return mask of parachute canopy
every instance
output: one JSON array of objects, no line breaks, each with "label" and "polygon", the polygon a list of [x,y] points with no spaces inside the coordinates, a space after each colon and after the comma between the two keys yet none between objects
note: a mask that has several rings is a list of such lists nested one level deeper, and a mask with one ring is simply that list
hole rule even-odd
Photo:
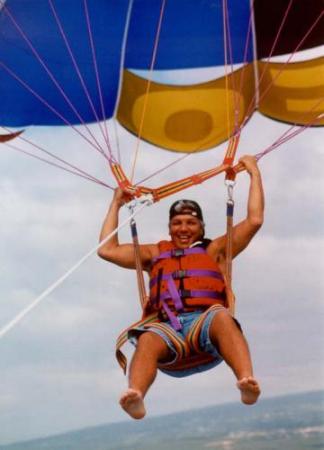
[{"label": "parachute canopy", "polygon": [[[323,0],[297,0],[255,1],[255,8],[251,10],[250,0],[117,0],[0,0],[0,124],[13,127],[24,127],[30,125],[58,125],[87,123],[106,119],[115,116],[124,127],[155,145],[177,151],[196,151],[212,147],[229,138],[255,109],[274,119],[290,123],[310,124],[324,108],[317,100],[324,96],[323,77],[324,58],[320,57],[293,63],[289,55],[324,44]],[[190,84],[184,80],[188,71],[217,67],[221,69],[208,81]],[[170,85],[165,76],[171,70],[179,74],[179,83]],[[288,53],[286,62],[272,62],[264,59]],[[315,124],[324,123],[324,117]]]}]

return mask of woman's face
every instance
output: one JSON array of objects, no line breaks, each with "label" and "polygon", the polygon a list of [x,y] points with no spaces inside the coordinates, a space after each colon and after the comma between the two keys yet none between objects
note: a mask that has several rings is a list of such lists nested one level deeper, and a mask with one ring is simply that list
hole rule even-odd
[{"label": "woman's face", "polygon": [[169,232],[171,239],[177,248],[188,248],[195,242],[202,239],[204,231],[201,221],[197,218],[189,214],[179,214],[172,218],[169,224]]}]

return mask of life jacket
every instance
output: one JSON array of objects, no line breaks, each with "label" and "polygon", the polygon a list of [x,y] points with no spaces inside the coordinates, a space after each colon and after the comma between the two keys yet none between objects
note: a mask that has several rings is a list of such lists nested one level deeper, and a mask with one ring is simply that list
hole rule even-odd
[{"label": "life jacket", "polygon": [[158,256],[153,259],[150,274],[150,299],[146,308],[146,314],[150,314],[154,312],[159,312],[162,320],[170,320],[172,326],[176,331],[182,327],[176,317],[179,312],[190,312],[198,309],[203,311],[216,304],[225,305],[226,296],[225,292],[226,288],[224,278],[217,263],[212,259],[205,249],[199,244],[190,248],[182,249],[176,248],[171,241],[160,241],[158,247],[160,252]]}]

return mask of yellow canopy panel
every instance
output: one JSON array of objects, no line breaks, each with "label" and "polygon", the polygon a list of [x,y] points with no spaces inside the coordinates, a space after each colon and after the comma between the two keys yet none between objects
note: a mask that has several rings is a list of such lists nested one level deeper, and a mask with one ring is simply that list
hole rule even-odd
[{"label": "yellow canopy panel", "polygon": [[260,100],[259,111],[267,116],[281,121],[303,125],[324,125],[324,116],[319,120],[314,122],[319,115],[324,113],[324,57],[320,57],[312,60],[288,64],[259,62],[258,65],[261,82],[260,91]]},{"label": "yellow canopy panel", "polygon": [[242,122],[253,99],[254,87],[253,69],[251,65],[247,65],[227,77],[223,77],[209,82],[187,86],[166,85],[154,82],[150,82],[148,95],[148,80],[141,78],[126,70],[124,71],[123,84],[117,117],[120,123],[131,132],[160,147],[179,152],[192,152],[204,150],[215,146],[228,139],[235,129],[235,110],[238,110],[238,122]]}]

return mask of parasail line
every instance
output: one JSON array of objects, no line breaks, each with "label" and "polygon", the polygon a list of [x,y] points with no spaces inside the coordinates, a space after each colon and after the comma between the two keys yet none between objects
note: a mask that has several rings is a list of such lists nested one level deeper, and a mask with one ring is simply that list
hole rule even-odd
[{"label": "parasail line", "polygon": [[193,152],[189,153],[186,153],[172,162],[157,170],[148,176],[139,181],[135,183],[135,186],[141,184],[146,181],[163,172],[169,168],[173,166],[177,163],[178,163],[192,155]]},{"label": "parasail line", "polygon": [[[302,38],[296,47],[288,58],[288,60],[283,63],[281,68],[265,89],[259,99],[259,102],[265,97],[276,80],[282,73],[283,72],[286,65],[290,62],[293,57],[316,26],[322,17],[324,13],[324,8],[321,13],[313,23],[311,26]],[[247,112],[246,117],[248,118],[252,114],[254,107],[252,104],[253,103],[255,99],[255,94],[247,108]],[[260,81],[258,84],[258,91],[260,87]],[[244,121],[241,127],[244,127],[245,123]]]},{"label": "parasail line", "polygon": [[118,130],[116,122],[116,118],[119,104],[121,96],[122,87],[124,75],[124,70],[126,54],[126,50],[127,46],[130,21],[132,13],[134,0],[129,0],[128,5],[124,30],[120,54],[120,59],[118,84],[118,88],[117,92],[115,105],[113,113],[113,124],[115,132],[116,141],[117,147],[117,159],[120,165],[121,163],[121,156]]},{"label": "parasail line", "polygon": [[[224,45],[225,73],[226,96],[227,116],[227,121],[228,137],[230,141],[224,156],[223,163],[227,165],[232,166],[238,146],[240,135],[238,125],[239,103],[238,93],[236,89],[236,83],[233,75],[234,71],[233,62],[232,46],[230,34],[230,27],[227,0],[223,0],[223,23]],[[231,127],[229,113],[229,88],[227,68],[227,61],[228,53],[231,67],[231,85],[234,114],[234,133],[230,132]]]},{"label": "parasail line", "polygon": [[[273,43],[269,54],[267,58],[267,63],[269,63],[270,59],[271,58],[276,47],[281,34],[286,21],[289,14],[290,10],[292,6],[293,0],[290,0],[283,17]],[[264,74],[262,74],[261,76],[261,80],[262,78]]]},{"label": "parasail line", "polygon": [[10,148],[31,157],[43,162],[47,164],[55,167],[72,174],[93,182],[100,185],[113,190],[114,188],[102,181],[92,176],[85,173],[83,174],[78,171],[73,170],[54,162],[47,159],[34,154],[26,150],[20,148],[11,144],[6,143],[5,145]]},{"label": "parasail line", "polygon": [[40,95],[14,72],[4,63],[0,60],[0,65],[29,92],[32,94],[42,103],[50,110],[62,120],[65,124],[69,126],[78,134],[84,139],[96,150],[106,158],[107,158],[102,149],[98,147],[85,135],[81,131],[77,129],[77,127],[70,122],[57,110],[51,105]]},{"label": "parasail line", "polygon": [[[288,134],[292,129],[299,125],[296,124],[292,126],[287,130],[272,144],[261,152],[254,155],[258,160],[265,155],[310,127],[316,124],[317,121],[321,119],[324,115],[324,113],[318,115],[315,119],[311,121],[307,124],[302,127],[298,127],[298,129],[293,132]],[[180,157],[171,163],[153,174],[137,183],[137,185],[147,180],[162,171],[171,166],[192,155],[193,152]],[[223,166],[221,171],[211,169],[202,173],[192,176],[193,178],[197,176],[200,180],[204,181],[204,177],[207,172],[209,176],[212,172],[215,175],[227,169]],[[239,163],[232,169],[237,173],[244,170],[244,166]],[[322,98],[312,106],[309,112],[313,111],[316,108],[324,101],[324,98]],[[183,181],[186,185],[186,187],[190,187],[188,181],[189,177],[183,180],[180,180],[179,185]],[[178,182],[173,182],[166,186],[166,187],[170,186],[172,189]],[[163,186],[157,189],[157,191],[165,191]]]},{"label": "parasail line", "polygon": [[89,13],[87,0],[84,0],[83,5],[84,3],[84,8],[87,26],[88,34],[94,67],[95,74],[97,87],[100,101],[101,108],[101,112],[103,117],[104,123],[104,127],[106,139],[106,143],[107,143],[110,156],[111,159],[113,159],[113,156],[108,133],[106,114],[105,108],[103,100],[102,86],[98,66],[96,52],[91,23]]},{"label": "parasail line", "polygon": [[[253,56],[253,60],[254,82],[254,89],[255,93],[254,98],[251,100],[254,101],[254,106],[253,110],[257,108],[259,104],[259,84],[258,86],[259,73],[257,61],[257,45],[256,30],[256,26],[254,10],[254,0],[250,0],[250,10],[252,22],[252,40]],[[247,117],[251,116],[250,115],[247,111],[246,117]],[[243,120],[243,125],[245,122],[243,118]]]},{"label": "parasail line", "polygon": [[[260,98],[259,96],[260,92],[260,88],[261,82],[265,75],[266,69],[269,64],[270,59],[277,45],[280,36],[287,18],[293,2],[293,0],[290,0],[283,17],[273,43],[269,54],[267,60],[267,62],[260,76],[257,66],[255,72],[256,79],[255,80],[257,85],[256,88],[255,98],[252,98],[252,102],[256,104],[254,107],[258,107],[260,102]],[[250,110],[251,102],[247,110],[247,116],[251,115]],[[257,53],[257,49],[255,46],[255,60],[258,60]],[[256,33],[255,29],[254,31],[255,35]],[[251,7],[254,8],[254,6]]]},{"label": "parasail line", "polygon": [[[131,173],[130,180],[133,181],[134,177],[136,163],[138,158],[139,148],[140,143],[144,124],[144,120],[146,112],[148,101],[148,96],[152,82],[151,77],[147,80],[147,84],[142,112],[139,128],[137,142],[136,146],[134,159],[133,161]],[[149,71],[151,75],[152,74],[156,60],[157,52],[159,41],[162,25],[162,20],[163,20],[166,3],[166,0],[162,0],[161,5],[160,13],[153,49],[152,58]]]},{"label": "parasail line", "polygon": [[[293,137],[308,128],[312,126],[315,126],[316,122],[322,118],[324,114],[319,114],[316,118],[310,121],[306,124],[302,126],[296,123],[289,127],[289,129],[284,132],[273,144],[266,149],[267,150],[268,148],[272,148],[273,145],[281,142],[285,142],[290,139],[289,136]],[[304,117],[313,111],[324,101],[324,97],[322,97],[308,110]],[[292,131],[298,125],[298,129],[293,132],[289,135],[288,133]],[[285,138],[288,137],[288,139]]]},{"label": "parasail line", "polygon": [[[87,178],[91,179],[95,182],[106,185],[106,186],[112,188],[103,182],[99,180],[95,177],[81,169],[49,151],[44,148],[21,135],[16,136],[18,137],[23,141],[29,144],[29,145],[46,154],[52,158],[64,164],[72,170],[68,170],[73,173],[75,172],[73,171],[79,172],[80,176],[84,176]],[[47,163],[51,164],[53,163],[49,160],[44,159],[46,158],[39,158],[38,156],[28,152],[29,156],[34,156],[39,159],[44,160],[44,162],[49,162]],[[58,167],[63,169],[65,167],[58,165],[60,164],[55,164],[57,168]],[[6,127],[1,127],[7,131],[11,131]]]},{"label": "parasail line", "polygon": [[[223,162],[221,165],[205,171],[198,173],[192,175],[177,181],[169,183],[154,189],[150,189],[142,186],[137,186],[137,192],[150,193],[153,195],[154,201],[158,201],[166,197],[198,184],[202,183],[208,179],[213,177],[223,172],[228,172],[229,169],[232,169],[233,173],[236,174],[245,170],[244,165],[240,163],[238,163],[233,167]],[[284,138],[278,138],[276,142],[263,152],[255,155],[256,159],[258,160],[267,153],[268,153],[303,131],[309,127],[324,116],[323,112],[312,122],[302,128],[297,130]],[[134,191],[134,187],[127,179],[125,180],[128,184],[127,188]],[[237,140],[230,143],[229,146],[232,147],[237,145]],[[318,105],[314,105],[312,109],[313,109]],[[283,134],[286,135],[287,131]]]},{"label": "parasail line", "polygon": [[85,95],[87,99],[96,121],[108,147],[109,147],[109,141],[107,142],[106,136],[102,127],[101,123],[90,94],[79,66],[77,62],[66,34],[61,21],[59,17],[55,6],[54,5],[53,0],[48,0],[51,9],[64,43],[73,65],[82,87]]},{"label": "parasail line", "polygon": [[[228,5],[227,0],[223,0],[225,1],[225,27],[228,38],[227,40],[228,46],[228,50],[229,58],[231,69],[230,73],[233,75],[234,71],[233,58],[233,51],[231,37],[231,31],[229,18]],[[234,134],[238,133],[238,126],[239,126],[238,122],[240,107],[238,92],[236,88],[236,82],[233,76],[231,78],[231,86],[234,93],[233,96],[234,121]]]},{"label": "parasail line", "polygon": [[[240,99],[243,91],[244,79],[246,68],[248,65],[248,59],[247,55],[250,42],[252,35],[252,45],[254,45],[253,40],[253,34],[252,30],[253,26],[253,7],[251,3],[250,10],[250,12],[248,28],[247,32],[243,57],[243,66],[240,79],[239,88],[239,97]],[[253,3],[253,0],[250,2]]]},{"label": "parasail line", "polygon": [[[300,127],[296,130],[288,135],[284,137],[282,136],[275,141],[272,145],[268,147],[264,150],[256,155],[257,160],[269,153],[284,143],[290,140],[304,131],[312,126],[316,125],[316,122],[322,119],[324,115],[324,113],[321,113],[313,120],[307,124],[302,127]],[[320,100],[323,101],[324,99]]]},{"label": "parasail line", "polygon": [[18,23],[10,11],[7,6],[4,6],[4,10],[9,17],[12,22],[19,33],[25,41],[38,62],[43,68],[52,82],[63,97],[66,102],[70,107],[76,116],[83,125],[89,134],[100,149],[100,153],[101,153],[105,156],[104,152],[96,138],[91,131],[63,89],[55,77],[52,72],[45,63],[36,49],[32,43]]},{"label": "parasail line", "polygon": [[222,16],[223,20],[223,28],[224,50],[224,55],[225,77],[225,81],[226,103],[226,112],[227,132],[227,137],[229,140],[230,136],[230,126],[229,105],[229,99],[228,78],[228,47],[227,38],[228,38],[226,22],[226,0],[222,0],[222,7],[223,12]]},{"label": "parasail line", "polygon": [[47,297],[58,287],[74,272],[91,256],[103,245],[107,242],[132,220],[135,216],[141,212],[147,205],[149,201],[139,206],[137,210],[135,211],[126,219],[113,231],[107,236],[98,244],[85,255],[75,264],[63,275],[52,284],[35,299],[25,308],[21,311],[10,321],[4,326],[0,330],[0,339],[2,338],[10,331],[28,314],[43,300]]}]

